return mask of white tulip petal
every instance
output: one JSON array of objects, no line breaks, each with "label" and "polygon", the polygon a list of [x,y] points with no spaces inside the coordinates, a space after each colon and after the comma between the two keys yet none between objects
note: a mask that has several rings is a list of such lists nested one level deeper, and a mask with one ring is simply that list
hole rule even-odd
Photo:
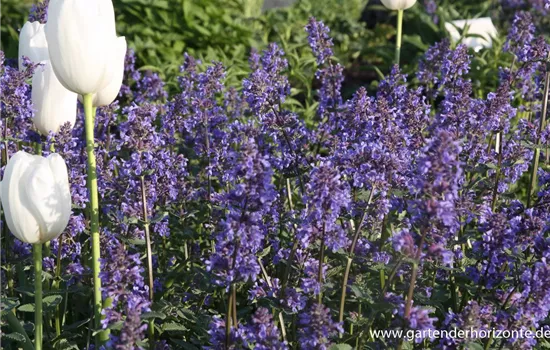
[{"label": "white tulip petal", "polygon": [[49,5],[48,12],[49,21],[46,30],[50,58],[55,72],[60,82],[68,89],[81,95],[96,93],[105,88],[111,81],[115,69],[109,65],[116,46],[117,39],[115,29],[114,12],[111,0],[52,0]]},{"label": "white tulip petal", "polygon": [[406,10],[410,8],[415,4],[417,0],[381,0],[383,5],[387,8],[391,10]]},{"label": "white tulip petal", "polygon": [[48,47],[45,32],[45,25],[38,22],[26,22],[20,32],[19,39],[19,50],[18,54],[19,60],[19,70],[23,70],[23,56],[28,57],[34,64],[49,59]]},{"label": "white tulip petal", "polygon": [[28,206],[39,225],[42,234],[49,231],[51,222],[55,222],[57,210],[57,199],[55,196],[55,182],[48,163],[46,159],[43,158],[34,162],[32,168],[28,172],[26,179],[26,184],[24,193],[26,196],[26,201]]},{"label": "white tulip petal", "polygon": [[117,41],[117,45],[115,54],[111,56],[112,60],[110,67],[114,68],[114,72],[113,77],[109,85],[94,95],[93,102],[94,107],[106,106],[112,103],[117,97],[121,87],[124,74],[125,59],[127,51],[127,45],[125,37],[119,37]]},{"label": "white tulip petal", "polygon": [[56,185],[56,194],[59,199],[59,209],[61,213],[60,218],[52,229],[52,231],[62,233],[68,224],[72,211],[72,202],[67,167],[65,162],[59,154],[50,154],[47,159]]},{"label": "white tulip petal", "polygon": [[27,206],[27,201],[25,193],[26,184],[24,180],[29,169],[31,169],[33,162],[33,156],[19,150],[9,161],[4,172],[4,178],[2,182],[2,203],[8,228],[21,241],[34,244],[40,241],[40,232],[38,223]]},{"label": "white tulip petal", "polygon": [[488,48],[492,47],[492,39],[498,36],[498,32],[490,17],[484,17],[482,18],[463,20],[458,20],[447,23],[445,23],[445,27],[454,42],[460,41],[461,37],[460,31],[465,32],[462,41],[466,46],[472,48],[477,52],[483,48]]},{"label": "white tulip petal", "polygon": [[35,111],[33,122],[40,133],[44,135],[48,135],[50,131],[54,132],[58,132],[61,126],[67,123],[74,125],[76,121],[77,107],[77,94],[68,90],[60,83],[55,74],[50,61],[45,61],[42,66],[37,69],[33,77],[32,94],[32,100]]}]

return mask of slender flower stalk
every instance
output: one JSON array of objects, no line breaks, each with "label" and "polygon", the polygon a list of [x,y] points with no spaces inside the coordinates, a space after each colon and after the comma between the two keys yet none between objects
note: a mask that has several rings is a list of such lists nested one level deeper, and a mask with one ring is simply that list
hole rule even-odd
[{"label": "slender flower stalk", "polygon": [[322,292],[323,272],[323,268],[325,248],[325,243],[326,227],[324,224],[323,229],[323,231],[320,244],[321,244],[320,249],[319,257],[318,276],[319,291],[318,300],[319,305],[323,304],[322,303]]},{"label": "slender flower stalk", "polygon": [[404,313],[404,317],[407,321],[409,319],[412,306],[412,302],[413,298],[417,275],[418,273],[418,267],[420,263],[420,259],[422,255],[422,247],[424,244],[426,236],[426,230],[422,234],[420,242],[413,265],[407,296]]},{"label": "slender flower stalk", "polygon": [[[412,304],[418,271],[418,267],[420,263],[420,259],[422,255],[422,247],[424,244],[426,236],[426,230],[422,234],[419,246],[414,260],[413,265],[411,276],[408,289],[406,302],[403,317],[408,324],[411,313]],[[396,349],[400,350],[402,349],[403,341],[401,338]]]},{"label": "slender flower stalk", "polygon": [[[296,235],[293,241],[293,245],[286,263],[284,273],[282,280],[282,296],[284,300],[284,295],[287,283],[290,276],[293,261],[297,250],[299,246],[299,241]],[[294,210],[294,206],[292,198],[292,191],[289,177],[287,179],[287,184],[286,189],[289,207],[290,211],[293,212]]]},{"label": "slender flower stalk", "polygon": [[395,57],[395,64],[398,65],[400,64],[401,47],[402,41],[402,33],[403,15],[404,11],[405,10],[401,9],[397,11],[397,36],[396,40]]},{"label": "slender flower stalk", "polygon": [[536,142],[536,147],[534,153],[528,192],[527,207],[530,207],[534,196],[535,196],[537,188],[537,174],[539,165],[541,148],[540,149],[541,143],[540,136],[546,125],[546,117],[548,110],[548,104],[550,89],[550,70],[547,69],[545,76],[545,84],[543,96],[543,100],[539,131]]},{"label": "slender flower stalk", "polygon": [[226,349],[230,349],[231,339],[231,330],[232,316],[231,318],[232,310],[232,306],[233,298],[232,293],[228,293],[228,303],[226,317],[225,328],[226,336],[225,345]]},{"label": "slender flower stalk", "polygon": [[[269,275],[268,275],[266,270],[260,257],[258,257],[258,263],[261,269],[261,270],[266,282],[270,288],[273,288],[273,284]],[[282,313],[278,313],[280,328],[281,326],[281,334],[284,341],[287,341],[287,336],[286,329],[284,321],[284,318]]]},{"label": "slender flower stalk", "polygon": [[[92,260],[94,293],[94,322],[96,329],[101,329],[101,319],[102,301],[100,271],[101,267],[100,262],[100,247],[99,224],[99,199],[97,179],[97,170],[96,159],[94,149],[94,122],[95,116],[92,103],[93,101],[93,94],[85,94],[83,98],[85,114],[85,125],[86,147],[88,167],[87,172],[87,180],[89,196],[90,222],[90,228],[92,240]],[[98,345],[108,337],[108,333],[104,332],[100,332],[96,337],[96,345]]]},{"label": "slender flower stalk", "polygon": [[[7,165],[9,158],[8,150],[9,144],[7,139],[8,127],[8,121],[6,118],[4,121],[5,125],[3,128],[3,145],[1,153],[1,166],[4,167]],[[8,229],[5,218],[5,212],[4,208],[0,208],[1,212],[0,220],[3,222],[0,228],[0,233],[5,239],[5,252],[10,252],[9,245],[9,240]],[[13,292],[13,289],[10,285],[10,279],[12,279],[11,273],[12,271],[11,267],[8,267],[7,271],[8,283],[8,288],[10,292]],[[6,253],[6,258],[9,262],[9,257]],[[14,294],[10,293],[9,295],[11,296]]]},{"label": "slender flower stalk", "polygon": [[237,307],[236,287],[236,286],[234,283],[232,286],[232,296],[233,300],[232,307],[233,308],[232,312],[233,322],[235,329],[238,329]]},{"label": "slender flower stalk", "polygon": [[[149,285],[149,296],[151,303],[154,301],[154,281],[153,272],[152,253],[151,240],[150,229],[150,225],[148,215],[147,198],[147,194],[145,184],[145,179],[143,175],[140,178],[141,182],[142,202],[143,207],[144,227],[146,240],[147,258],[148,269]],[[150,344],[150,348],[154,349],[154,320],[151,320],[148,327]]]},{"label": "slender flower stalk", "polygon": [[33,245],[33,255],[35,275],[35,350],[42,350],[43,332],[42,291],[42,243],[38,243]]},{"label": "slender flower stalk", "polygon": [[367,216],[367,211],[372,201],[374,190],[373,188],[370,192],[368,200],[362,216],[360,221],[355,230],[355,233],[350,248],[343,280],[342,285],[339,316],[339,322],[342,323],[344,319],[345,304],[347,291],[347,286],[355,249],[360,235],[361,230],[366,220]]}]

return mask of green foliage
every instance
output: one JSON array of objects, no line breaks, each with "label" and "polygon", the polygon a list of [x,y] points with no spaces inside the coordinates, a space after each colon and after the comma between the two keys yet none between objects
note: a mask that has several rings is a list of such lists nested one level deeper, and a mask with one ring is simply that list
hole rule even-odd
[{"label": "green foliage", "polygon": [[175,75],[181,63],[184,51],[196,56],[218,55],[242,56],[244,52],[243,48],[253,46],[254,19],[242,15],[247,13],[251,15],[259,11],[250,9],[255,2],[243,0],[236,1],[218,0],[115,0],[118,32],[126,36],[130,43],[130,47],[135,49],[139,59],[147,68],[157,70],[166,75]]},{"label": "green foliage", "polygon": [[2,0],[1,5],[1,29],[0,34],[1,40],[0,49],[5,53],[6,57],[17,57],[19,31],[27,19],[29,10],[34,0]]}]

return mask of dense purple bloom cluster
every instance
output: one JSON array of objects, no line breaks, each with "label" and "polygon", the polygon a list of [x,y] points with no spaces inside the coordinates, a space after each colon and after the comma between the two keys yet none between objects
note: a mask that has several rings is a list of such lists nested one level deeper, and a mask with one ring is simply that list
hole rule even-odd
[{"label": "dense purple bloom cluster", "polygon": [[2,148],[8,147],[8,152],[14,153],[16,149],[15,140],[33,141],[37,139],[37,134],[33,131],[32,120],[34,113],[31,100],[31,87],[28,81],[32,78],[36,66],[29,60],[25,58],[23,64],[24,68],[21,72],[15,67],[6,64],[3,52],[0,58],[0,69],[2,73],[0,80],[2,88],[1,101],[2,123],[2,134],[3,138],[13,138],[2,144]]},{"label": "dense purple bloom cluster", "polygon": [[234,167],[227,176],[231,187],[230,191],[220,193],[219,197],[215,199],[227,212],[215,234],[216,252],[206,262],[208,268],[219,278],[217,283],[227,286],[234,282],[247,281],[255,281],[260,273],[260,268],[257,255],[264,246],[267,233],[266,228],[262,221],[263,215],[270,210],[270,207],[277,196],[272,180],[273,171],[266,157],[260,154],[256,145],[253,140],[249,140],[235,156]]},{"label": "dense purple bloom cluster", "polygon": [[119,336],[111,338],[111,346],[117,349],[137,349],[137,342],[142,339],[147,326],[142,324],[140,314],[150,310],[150,302],[148,298],[148,288],[145,284],[142,263],[140,259],[140,254],[129,254],[126,247],[111,235],[107,247],[107,252],[102,260],[102,271],[100,275],[103,285],[103,296],[111,302],[104,310],[105,317],[102,321],[103,328],[107,328],[117,322],[122,321],[123,325]]},{"label": "dense purple bloom cluster", "polygon": [[328,308],[321,304],[314,304],[305,312],[300,314],[298,323],[300,327],[300,344],[302,349],[317,349],[328,350],[331,344],[332,344],[331,339],[335,337],[340,333],[343,333],[342,325],[333,321]]},{"label": "dense purple bloom cluster", "polygon": [[230,339],[232,344],[228,347],[226,346],[225,321],[217,317],[215,317],[211,325],[210,335],[210,339],[212,346],[208,349],[239,349],[252,348],[262,350],[285,350],[289,348],[286,342],[280,340],[279,330],[272,321],[272,316],[266,308],[260,307],[256,311],[252,316],[250,323],[236,330],[232,328]]},{"label": "dense purple bloom cluster", "polygon": [[304,200],[307,206],[303,221],[302,227],[298,236],[304,248],[318,240],[334,251],[347,246],[347,238],[340,225],[337,224],[337,220],[341,215],[344,210],[348,209],[351,199],[349,187],[347,183],[341,180],[341,176],[337,169],[329,162],[321,162],[318,166],[312,169]]},{"label": "dense purple bloom cluster", "polygon": [[167,91],[165,89],[165,84],[157,73],[148,70],[144,71],[139,70],[136,66],[136,58],[134,50],[128,50],[125,60],[125,68],[123,80],[119,96],[121,100],[137,104],[141,104],[145,102],[152,103],[164,103],[168,95]]}]

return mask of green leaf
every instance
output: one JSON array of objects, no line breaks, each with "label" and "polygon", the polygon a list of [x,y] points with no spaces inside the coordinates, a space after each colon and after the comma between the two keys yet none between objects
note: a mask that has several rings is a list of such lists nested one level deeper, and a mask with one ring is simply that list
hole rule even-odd
[{"label": "green leaf", "polygon": [[353,348],[350,345],[346,344],[334,344],[328,349],[331,350],[350,350]]},{"label": "green leaf", "polygon": [[161,213],[157,213],[151,220],[151,223],[157,223],[163,220],[170,215],[169,214],[168,212],[159,212]]},{"label": "green leaf", "polygon": [[163,325],[162,329],[165,331],[172,332],[170,331],[177,332],[186,331],[187,329],[187,328],[180,324],[174,322],[170,322]]},{"label": "green leaf", "polygon": [[[120,331],[122,328],[124,324],[124,322],[123,321],[119,321],[115,323],[110,325],[108,328],[112,330],[115,330]],[[95,331],[93,335],[94,335],[102,331],[103,330],[98,330],[100,331]]]},{"label": "green leaf", "polygon": [[478,343],[472,342],[470,342],[465,345],[467,349],[472,350],[483,350],[484,348],[484,346]]},{"label": "green leaf", "polygon": [[44,310],[52,309],[56,307],[63,301],[63,297],[60,295],[51,295],[44,298],[43,299]]},{"label": "green leaf", "polygon": [[20,305],[20,303],[18,299],[14,298],[3,298],[1,302],[1,314],[2,316],[6,314],[8,312],[10,312],[15,308]]},{"label": "green leaf", "polygon": [[142,314],[141,317],[144,320],[154,319],[156,318],[164,320],[167,316],[164,313],[155,311],[150,311],[152,312],[147,312]]},{"label": "green leaf", "polygon": [[18,309],[18,311],[23,312],[34,312],[35,310],[35,304],[33,303],[28,303],[30,304],[25,304],[20,306]]},{"label": "green leaf", "polygon": [[260,258],[262,258],[268,255],[271,249],[271,246],[269,246],[267,247],[260,252],[258,256]]},{"label": "green leaf", "polygon": [[[63,301],[63,297],[60,295],[50,295],[41,300],[44,306],[44,310],[49,310],[54,308],[58,305]],[[34,307],[34,303],[29,304],[22,305],[16,310],[23,312],[34,312],[35,308]]]},{"label": "green leaf", "polygon": [[83,320],[78,321],[69,325],[63,327],[63,329],[64,331],[73,330],[78,328],[86,324],[91,321],[91,318],[88,317]]},{"label": "green leaf", "polygon": [[2,335],[3,338],[14,341],[22,343],[24,343],[26,342],[26,338],[21,334],[16,332],[13,333],[5,334]]}]

